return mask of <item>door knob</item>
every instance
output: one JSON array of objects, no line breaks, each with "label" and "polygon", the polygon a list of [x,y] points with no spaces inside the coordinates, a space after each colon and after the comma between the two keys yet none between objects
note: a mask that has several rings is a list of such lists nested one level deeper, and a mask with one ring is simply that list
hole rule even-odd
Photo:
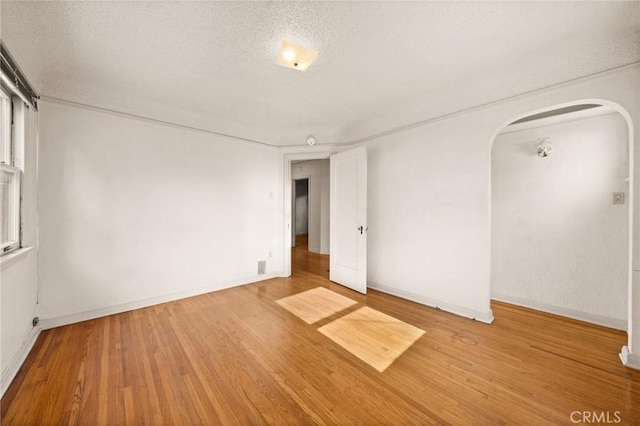
[{"label": "door knob", "polygon": [[359,230],[361,235],[362,235],[364,230],[363,226],[361,226],[357,229]]}]

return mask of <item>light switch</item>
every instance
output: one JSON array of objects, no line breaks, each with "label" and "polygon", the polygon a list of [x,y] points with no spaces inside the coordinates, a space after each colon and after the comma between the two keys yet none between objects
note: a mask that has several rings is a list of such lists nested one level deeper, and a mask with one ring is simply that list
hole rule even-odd
[{"label": "light switch", "polygon": [[625,203],[625,193],[623,192],[614,192],[613,195],[613,204],[616,205],[624,205]]}]

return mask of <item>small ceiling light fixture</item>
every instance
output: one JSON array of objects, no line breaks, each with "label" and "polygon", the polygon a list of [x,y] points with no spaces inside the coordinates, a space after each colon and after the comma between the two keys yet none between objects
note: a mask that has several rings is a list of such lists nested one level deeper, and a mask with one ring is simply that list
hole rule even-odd
[{"label": "small ceiling light fixture", "polygon": [[316,59],[318,55],[318,51],[305,48],[295,43],[284,40],[281,50],[276,61],[277,64],[285,67],[302,71],[306,71]]},{"label": "small ceiling light fixture", "polygon": [[315,145],[316,141],[315,137],[310,135],[310,136],[307,137],[306,141],[307,145],[311,146]]},{"label": "small ceiling light fixture", "polygon": [[542,158],[550,156],[552,152],[552,148],[551,144],[550,139],[549,137],[545,137],[537,140],[538,144],[537,151],[537,155]]}]

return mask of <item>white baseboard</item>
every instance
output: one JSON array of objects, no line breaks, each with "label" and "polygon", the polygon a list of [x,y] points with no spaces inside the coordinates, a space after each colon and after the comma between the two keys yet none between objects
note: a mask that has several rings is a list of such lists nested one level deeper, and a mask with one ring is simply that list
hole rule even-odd
[{"label": "white baseboard", "polygon": [[210,292],[262,281],[280,276],[283,273],[279,272],[250,277],[243,279],[230,281],[209,286],[192,289],[122,304],[95,309],[52,318],[45,318],[40,320],[40,328],[44,330],[102,317],[156,305],[208,293]]},{"label": "white baseboard", "polygon": [[12,382],[34,345],[41,331],[41,327],[37,326],[31,329],[21,346],[1,372],[0,383],[0,397],[2,397]]},{"label": "white baseboard", "polygon": [[494,318],[491,309],[487,312],[482,312],[455,305],[420,295],[379,284],[372,282],[368,282],[368,286],[376,290],[395,296],[428,306],[432,307],[464,317],[479,321],[488,324],[492,323]]},{"label": "white baseboard", "polygon": [[628,346],[623,346],[620,354],[619,355],[623,364],[627,367],[640,370],[640,354],[631,353]]},{"label": "white baseboard", "polygon": [[503,302],[529,308],[586,322],[623,331],[627,331],[627,321],[583,312],[538,302],[519,298],[501,294],[492,294],[492,299]]}]

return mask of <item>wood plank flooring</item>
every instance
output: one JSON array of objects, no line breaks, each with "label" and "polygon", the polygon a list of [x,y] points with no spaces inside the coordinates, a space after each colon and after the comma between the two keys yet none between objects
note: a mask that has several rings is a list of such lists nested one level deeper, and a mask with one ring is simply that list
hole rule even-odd
[{"label": "wood plank flooring", "polygon": [[380,372],[385,370],[417,340],[424,335],[425,331],[418,328],[366,306],[330,322],[317,330]]},{"label": "wood plank flooring", "polygon": [[[624,333],[501,303],[493,303],[495,322],[489,326],[377,292],[361,295],[327,281],[328,257],[313,254],[298,246],[293,252],[294,275],[287,279],[274,279],[50,330],[44,331],[1,403],[2,425],[240,424],[571,424],[571,412],[581,411],[618,413],[622,424],[640,424],[640,372],[622,367],[617,355],[626,338]],[[366,305],[426,331],[424,335],[381,374],[319,332],[319,328]],[[359,303],[315,323],[309,325],[274,302],[279,299],[322,285]]]},{"label": "wood plank flooring", "polygon": [[280,299],[275,302],[303,320],[308,324],[312,324],[343,310],[358,302],[334,292],[324,287],[319,286],[315,288]]}]

